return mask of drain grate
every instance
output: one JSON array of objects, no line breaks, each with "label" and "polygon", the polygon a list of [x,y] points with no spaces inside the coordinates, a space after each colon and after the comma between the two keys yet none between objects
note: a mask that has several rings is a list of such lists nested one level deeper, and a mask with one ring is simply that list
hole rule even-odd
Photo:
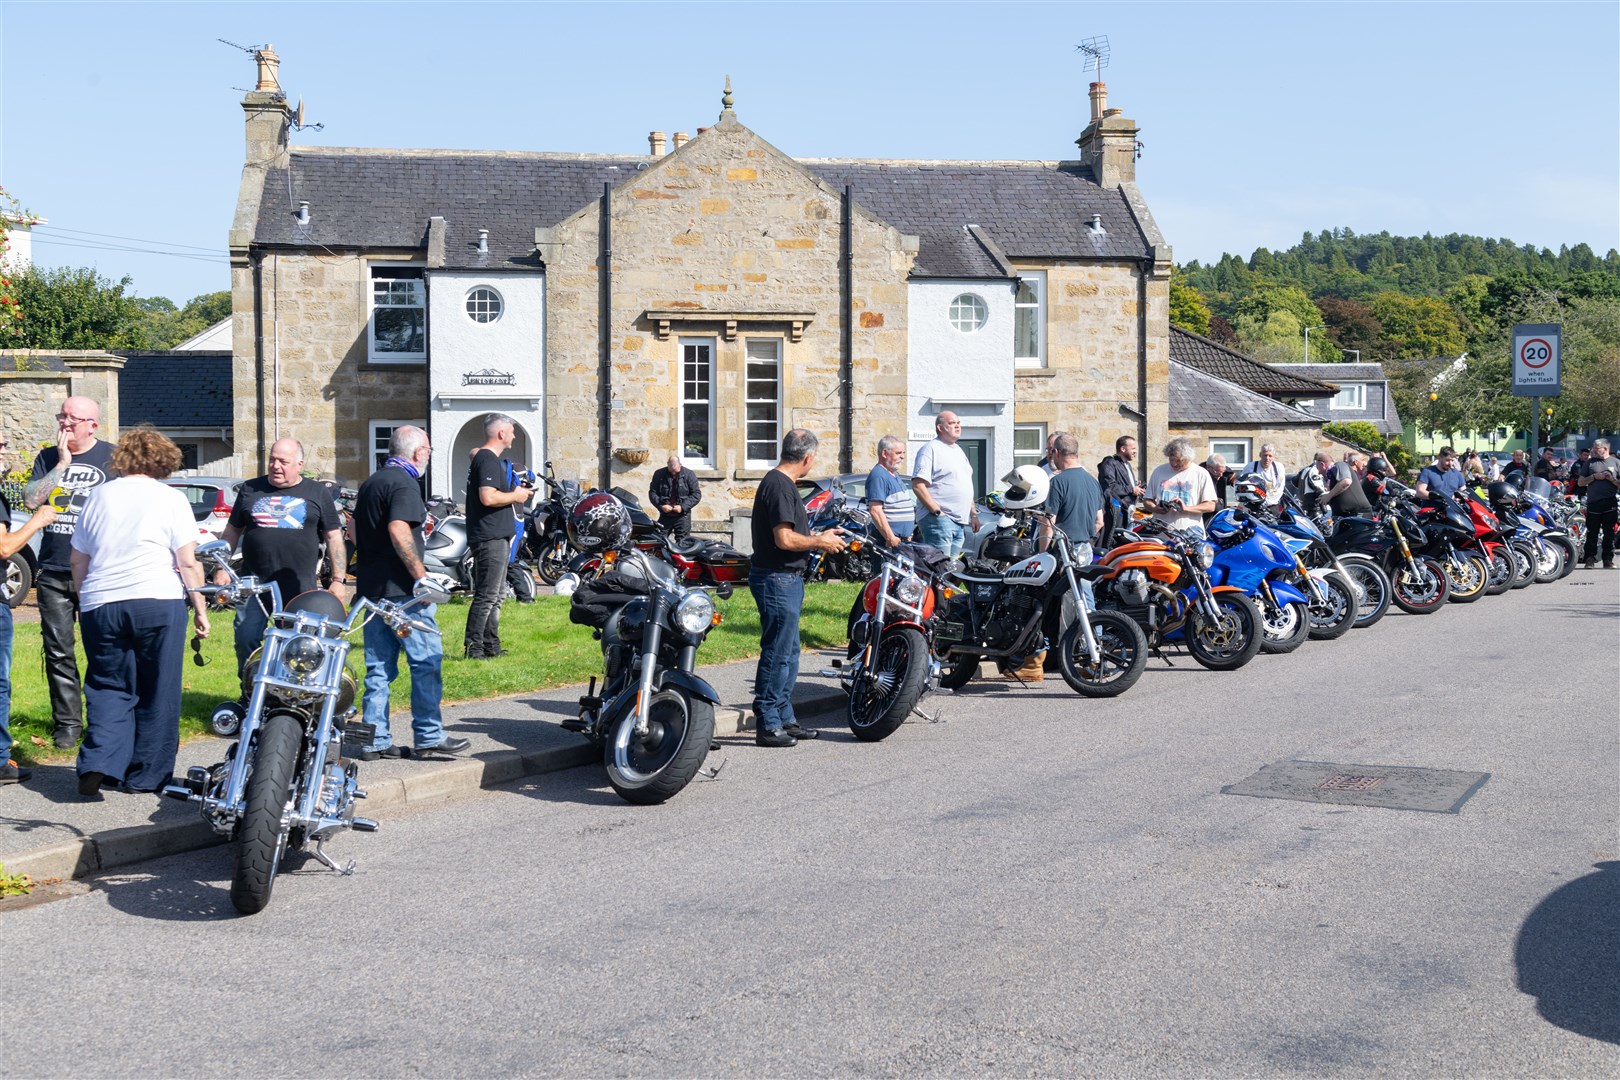
[{"label": "drain grate", "polygon": [[1406,766],[1392,766],[1287,760],[1266,766],[1243,780],[1221,789],[1223,794],[1358,806],[1446,813],[1458,813],[1465,802],[1488,780],[1490,774]]},{"label": "drain grate", "polygon": [[1365,791],[1377,787],[1383,780],[1382,776],[1348,774],[1335,774],[1317,785],[1317,790],[1336,791]]}]

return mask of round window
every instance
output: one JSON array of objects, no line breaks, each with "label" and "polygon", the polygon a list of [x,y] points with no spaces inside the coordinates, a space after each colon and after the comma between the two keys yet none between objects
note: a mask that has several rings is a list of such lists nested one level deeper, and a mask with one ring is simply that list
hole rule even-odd
[{"label": "round window", "polygon": [[977,295],[965,293],[957,296],[950,305],[949,315],[951,323],[956,330],[963,333],[976,332],[984,326],[988,317],[988,309],[984,300]]},{"label": "round window", "polygon": [[500,294],[491,288],[480,286],[469,291],[466,302],[467,313],[472,320],[478,323],[490,323],[496,321],[502,313],[503,303]]}]

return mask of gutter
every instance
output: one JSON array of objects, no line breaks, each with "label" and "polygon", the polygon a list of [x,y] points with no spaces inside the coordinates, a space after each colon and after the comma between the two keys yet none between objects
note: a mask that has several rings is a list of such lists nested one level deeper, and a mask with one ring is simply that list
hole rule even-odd
[{"label": "gutter", "polygon": [[612,423],[612,376],[611,353],[612,327],[612,299],[611,261],[612,257],[611,198],[612,183],[604,181],[600,203],[599,272],[599,334],[598,417],[599,437],[598,454],[599,488],[607,491],[611,486]]}]

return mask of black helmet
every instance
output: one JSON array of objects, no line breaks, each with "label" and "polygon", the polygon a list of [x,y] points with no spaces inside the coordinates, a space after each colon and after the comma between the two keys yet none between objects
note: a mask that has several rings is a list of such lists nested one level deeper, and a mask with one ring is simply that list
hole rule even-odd
[{"label": "black helmet", "polygon": [[1393,471],[1387,459],[1380,455],[1375,455],[1368,460],[1367,471],[1369,475],[1376,474],[1380,476],[1391,476]]},{"label": "black helmet", "polygon": [[627,543],[630,535],[630,518],[623,504],[614,496],[605,492],[595,492],[579,500],[570,511],[567,522],[567,531],[571,542],[582,552],[595,552],[619,549]]},{"label": "black helmet", "polygon": [[1494,506],[1511,506],[1516,504],[1522,496],[1519,488],[1513,483],[1504,480],[1493,482],[1487,486],[1486,492],[1489,502]]}]

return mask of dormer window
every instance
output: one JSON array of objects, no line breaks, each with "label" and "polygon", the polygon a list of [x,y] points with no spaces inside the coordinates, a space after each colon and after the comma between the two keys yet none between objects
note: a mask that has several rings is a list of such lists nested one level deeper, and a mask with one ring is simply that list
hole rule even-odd
[{"label": "dormer window", "polygon": [[1344,411],[1365,411],[1365,384],[1340,384],[1340,389],[1338,393],[1330,402],[1330,409]]}]

